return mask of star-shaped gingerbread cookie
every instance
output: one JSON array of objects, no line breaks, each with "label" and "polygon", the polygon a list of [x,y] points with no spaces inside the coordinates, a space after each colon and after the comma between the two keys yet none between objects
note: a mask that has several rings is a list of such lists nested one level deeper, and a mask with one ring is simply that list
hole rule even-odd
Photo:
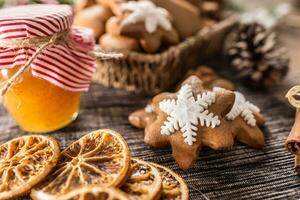
[{"label": "star-shaped gingerbread cookie", "polygon": [[258,108],[245,100],[243,96],[237,96],[239,93],[220,88],[215,88],[211,91],[203,89],[201,80],[195,76],[191,76],[184,82],[177,93],[162,93],[153,98],[151,106],[145,110],[130,116],[131,122],[137,121],[142,122],[139,127],[145,127],[145,135],[144,139],[145,143],[157,148],[169,145],[172,147],[172,155],[182,169],[188,169],[198,157],[199,153],[205,145],[215,150],[228,149],[233,146],[235,138],[244,143],[255,148],[261,148],[264,144],[264,138],[263,134],[257,125],[263,124],[264,120],[260,114]]},{"label": "star-shaped gingerbread cookie", "polygon": [[157,51],[163,44],[168,45],[174,45],[179,43],[179,37],[177,31],[173,28],[171,17],[167,10],[163,9],[165,8],[158,7],[150,1],[142,0],[144,1],[131,1],[124,3],[117,4],[121,14],[117,16],[114,20],[109,21],[109,23],[106,27],[108,33],[115,35],[131,38],[138,40],[140,44],[147,53],[153,53]]}]

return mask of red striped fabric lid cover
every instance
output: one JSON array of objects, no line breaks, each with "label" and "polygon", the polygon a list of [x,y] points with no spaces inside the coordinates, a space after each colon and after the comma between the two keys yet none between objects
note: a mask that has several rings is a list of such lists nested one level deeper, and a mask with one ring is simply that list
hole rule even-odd
[{"label": "red striped fabric lid cover", "polygon": [[[86,53],[93,49],[95,42],[92,30],[83,28],[72,27],[73,13],[71,7],[66,5],[31,5],[0,9],[0,40],[29,39],[39,37],[47,37],[64,31],[68,31],[68,41],[50,46],[43,50],[37,57],[31,65],[32,74],[37,77],[44,79],[64,89],[71,91],[87,91],[89,87],[92,75],[95,70],[95,62],[94,58]],[[35,52],[38,47],[10,48],[0,46],[0,68],[4,77],[5,75],[5,69],[11,68],[25,64]]]}]

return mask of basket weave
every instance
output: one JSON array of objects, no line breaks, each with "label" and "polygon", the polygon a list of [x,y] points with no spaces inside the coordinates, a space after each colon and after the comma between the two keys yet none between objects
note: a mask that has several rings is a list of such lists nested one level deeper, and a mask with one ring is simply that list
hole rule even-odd
[{"label": "basket weave", "polygon": [[138,93],[150,94],[156,94],[168,88],[181,79],[189,69],[202,63],[207,59],[219,53],[222,48],[223,42],[228,32],[236,25],[237,21],[236,17],[229,17],[209,28],[205,28],[198,32],[196,36],[191,37],[179,44],[171,47],[167,50],[158,54],[150,54],[135,52],[122,52],[125,56],[118,60],[103,60],[97,59],[97,69],[93,79],[96,82],[108,87],[119,88]]}]

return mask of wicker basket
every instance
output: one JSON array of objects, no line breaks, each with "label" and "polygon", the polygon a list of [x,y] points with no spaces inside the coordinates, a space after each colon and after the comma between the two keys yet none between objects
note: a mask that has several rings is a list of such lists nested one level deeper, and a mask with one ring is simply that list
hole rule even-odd
[{"label": "wicker basket", "polygon": [[182,78],[188,69],[202,63],[207,59],[219,53],[222,48],[223,42],[227,34],[233,27],[237,21],[236,17],[230,17],[218,23],[211,28],[203,29],[195,36],[191,37],[179,44],[170,48],[162,53],[156,54],[149,54],[134,52],[124,52],[124,57],[118,60],[104,60],[97,59],[97,69],[93,79],[95,82],[105,85],[103,86],[125,89],[134,92],[148,94],[156,94],[168,88]]}]

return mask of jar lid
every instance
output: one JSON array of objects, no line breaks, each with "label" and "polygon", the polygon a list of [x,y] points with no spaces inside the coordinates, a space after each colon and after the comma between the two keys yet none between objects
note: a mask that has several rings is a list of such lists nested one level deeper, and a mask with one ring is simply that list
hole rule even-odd
[{"label": "jar lid", "polygon": [[37,4],[33,5],[29,5],[6,8],[0,10],[0,39],[23,39],[37,37],[41,37],[50,36],[56,33],[59,33],[69,29],[71,27],[73,20],[73,15],[72,8],[67,5],[62,5]]}]

